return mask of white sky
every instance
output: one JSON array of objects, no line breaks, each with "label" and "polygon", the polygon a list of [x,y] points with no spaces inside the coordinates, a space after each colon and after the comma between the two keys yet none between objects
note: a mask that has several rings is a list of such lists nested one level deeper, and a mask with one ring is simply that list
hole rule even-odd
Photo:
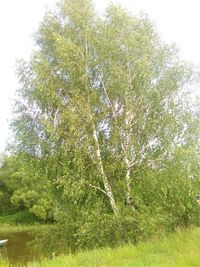
[{"label": "white sky", "polygon": [[[27,58],[33,48],[31,34],[37,29],[38,24],[48,7],[53,7],[57,0],[0,0],[0,34],[1,38],[0,43],[0,153],[4,149],[9,132],[8,127],[8,121],[11,117],[11,105],[14,94],[18,86],[15,74],[15,65],[16,59],[23,58]],[[145,11],[155,23],[159,32],[167,42],[175,42],[179,47],[183,59],[186,59],[200,65],[200,9],[200,0],[120,0],[116,1],[104,0],[94,0],[97,10],[101,11],[111,2],[117,2],[128,8],[134,14],[138,14],[139,11]]]}]

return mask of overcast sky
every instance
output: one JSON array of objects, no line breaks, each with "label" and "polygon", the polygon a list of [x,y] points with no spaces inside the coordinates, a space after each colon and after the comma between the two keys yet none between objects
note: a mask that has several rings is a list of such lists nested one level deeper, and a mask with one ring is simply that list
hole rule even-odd
[{"label": "overcast sky", "polygon": [[[4,149],[9,132],[8,127],[8,121],[11,117],[11,103],[18,85],[15,73],[15,63],[18,58],[28,58],[33,46],[31,35],[37,29],[38,24],[48,7],[52,8],[57,0],[0,0],[0,32],[1,36],[0,45],[0,152]],[[116,1],[104,0],[94,0],[97,10],[102,11],[111,2],[119,2],[135,15],[142,11],[148,14],[150,18],[154,21],[163,39],[170,43],[175,42],[180,49],[182,58],[193,62],[200,65],[200,14],[200,1],[198,0],[138,0],[120,0]]]}]

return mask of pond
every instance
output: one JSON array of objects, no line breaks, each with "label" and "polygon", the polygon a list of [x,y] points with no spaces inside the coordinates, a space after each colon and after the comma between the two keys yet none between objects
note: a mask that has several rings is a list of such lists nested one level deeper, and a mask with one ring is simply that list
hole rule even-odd
[{"label": "pond", "polygon": [[4,234],[0,231],[0,239],[8,239],[8,243],[4,246],[0,247],[0,254],[4,257],[8,258],[8,259],[11,264],[22,263],[24,264],[30,261],[38,260],[40,258],[39,257],[36,252],[32,249],[30,245],[27,245],[28,242],[32,241],[34,237],[32,233],[27,231],[23,231],[21,232],[12,232]]}]

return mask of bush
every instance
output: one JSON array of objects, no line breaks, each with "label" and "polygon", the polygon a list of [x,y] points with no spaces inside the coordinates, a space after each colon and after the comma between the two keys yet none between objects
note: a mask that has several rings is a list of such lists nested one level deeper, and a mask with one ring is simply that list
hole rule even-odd
[{"label": "bush", "polygon": [[[141,173],[139,178],[134,180],[135,186],[132,197],[133,201],[133,206],[128,206],[123,203],[119,207],[119,214],[116,216],[109,212],[104,205],[96,199],[95,205],[98,209],[93,206],[93,202],[88,202],[88,206],[82,208],[71,204],[68,200],[64,201],[58,205],[58,212],[54,215],[57,219],[57,224],[50,228],[38,236],[36,243],[43,247],[47,254],[73,252],[79,250],[89,249],[101,247],[113,247],[129,243],[136,243],[152,236],[159,235],[168,232],[173,232],[176,228],[187,227],[193,225],[199,225],[200,219],[200,208],[196,203],[195,197],[197,186],[194,181],[178,177],[178,174],[171,175],[168,170],[159,173],[151,172]],[[71,205],[71,209],[68,208]]]}]

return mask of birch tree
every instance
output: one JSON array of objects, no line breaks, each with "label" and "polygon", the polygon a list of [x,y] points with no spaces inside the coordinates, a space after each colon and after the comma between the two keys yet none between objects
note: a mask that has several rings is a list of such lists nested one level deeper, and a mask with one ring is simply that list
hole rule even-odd
[{"label": "birch tree", "polygon": [[[18,74],[21,85],[13,127],[17,146],[39,157],[44,157],[48,155],[57,155],[55,162],[62,169],[66,168],[70,160],[67,153],[71,151],[81,151],[79,157],[85,169],[89,165],[98,178],[93,179],[83,176],[84,182],[88,185],[87,190],[98,194],[109,203],[112,211],[116,216],[119,212],[119,204],[123,202],[134,208],[134,181],[137,170],[146,168],[157,169],[162,168],[162,163],[173,156],[174,149],[184,143],[188,127],[187,123],[184,119],[189,112],[189,108],[185,109],[189,90],[192,86],[195,76],[192,68],[180,60],[176,49],[164,43],[160,38],[154,26],[147,17],[134,17],[121,7],[114,5],[110,5],[103,16],[97,16],[90,0],[65,0],[58,5],[57,10],[47,14],[41,23],[39,30],[35,35],[37,48],[28,62],[19,61]],[[55,176],[57,183],[62,175],[59,170]]]}]

